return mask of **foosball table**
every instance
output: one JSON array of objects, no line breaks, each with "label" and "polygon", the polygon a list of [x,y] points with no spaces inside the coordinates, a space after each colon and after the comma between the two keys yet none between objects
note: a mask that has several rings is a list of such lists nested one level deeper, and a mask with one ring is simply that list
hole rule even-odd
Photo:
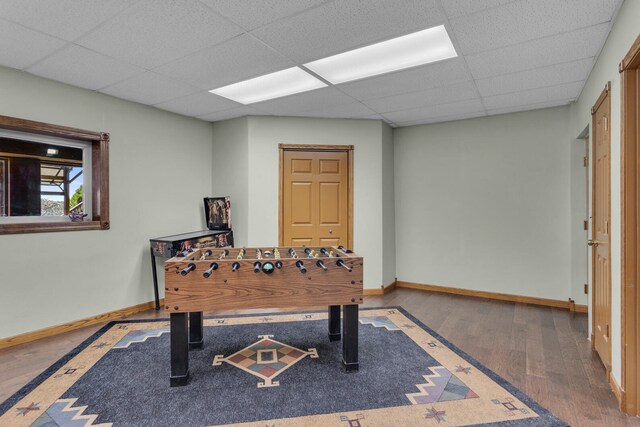
[{"label": "foosball table", "polygon": [[[358,371],[358,306],[363,300],[363,259],[347,248],[338,247],[280,247],[223,249],[201,248],[187,254],[181,254],[165,262],[165,308],[170,314],[171,386],[187,385],[189,378],[189,349],[203,348],[203,311],[210,310],[308,307],[323,305],[328,306],[328,336],[331,341],[342,340],[342,363],[347,372]],[[342,309],[342,333],[341,328],[341,305]]]}]

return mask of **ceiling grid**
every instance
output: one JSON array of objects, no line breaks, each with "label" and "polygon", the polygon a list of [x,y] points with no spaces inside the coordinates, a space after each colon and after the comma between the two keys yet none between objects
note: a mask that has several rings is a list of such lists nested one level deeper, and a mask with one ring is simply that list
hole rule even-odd
[{"label": "ceiling grid", "polygon": [[[382,119],[395,127],[438,122],[569,104],[577,99],[607,37],[623,0],[383,0],[372,2],[357,0],[254,0],[239,2],[235,0],[109,0],[60,0],[52,3],[35,0],[3,0],[0,4],[0,65],[58,81],[207,121],[218,121],[246,115],[281,115],[307,117]],[[296,66],[307,70],[304,63],[444,24],[459,57],[335,85],[323,79],[327,87],[245,106],[207,91],[212,89]]]}]

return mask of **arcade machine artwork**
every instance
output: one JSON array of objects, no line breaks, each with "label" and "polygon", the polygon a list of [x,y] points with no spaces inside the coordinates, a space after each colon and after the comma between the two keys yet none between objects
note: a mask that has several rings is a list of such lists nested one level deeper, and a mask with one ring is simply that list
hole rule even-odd
[{"label": "arcade machine artwork", "polygon": [[211,230],[231,230],[231,222],[230,197],[209,197],[204,199],[204,206],[207,228]]},{"label": "arcade machine artwork", "polygon": [[[330,341],[343,339],[343,366],[347,372],[358,371],[358,306],[363,300],[363,258],[344,247],[285,247],[220,249],[210,248],[200,248],[186,254],[181,254],[165,262],[165,308],[171,315],[171,386],[187,385],[189,378],[188,348],[203,348],[202,321],[202,312],[208,310],[302,307],[327,305],[329,317],[328,324]],[[340,329],[340,307],[343,306],[342,335]]]}]

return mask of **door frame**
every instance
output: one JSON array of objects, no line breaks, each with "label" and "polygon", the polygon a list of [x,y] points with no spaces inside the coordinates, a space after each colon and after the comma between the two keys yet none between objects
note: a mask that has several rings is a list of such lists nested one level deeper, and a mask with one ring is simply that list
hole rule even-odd
[{"label": "door frame", "polygon": [[640,313],[640,270],[637,265],[640,260],[640,247],[638,243],[640,222],[640,197],[638,197],[640,174],[640,125],[638,117],[640,113],[640,35],[619,65],[621,81],[621,242],[621,361],[622,374],[621,383],[620,409],[632,415],[640,415],[640,373],[638,369],[640,345],[640,330],[638,324]]},{"label": "door frame", "polygon": [[278,202],[278,241],[279,246],[283,246],[284,242],[284,200],[283,196],[284,186],[284,151],[305,151],[309,152],[318,151],[347,152],[348,179],[347,186],[348,201],[347,212],[347,241],[345,246],[349,248],[353,248],[353,158],[354,145],[321,145],[311,144],[307,145],[303,144],[279,144],[279,169]]},{"label": "door frame", "polygon": [[[591,239],[596,239],[595,232],[595,223],[594,219],[596,210],[596,199],[595,195],[596,189],[596,169],[595,165],[596,155],[595,151],[596,149],[596,113],[600,106],[606,101],[608,105],[609,117],[607,117],[607,125],[609,132],[609,162],[611,162],[611,98],[610,94],[612,82],[608,81],[591,109],[592,120],[590,138],[592,150],[590,161],[593,161],[591,173],[592,190],[591,197],[592,221]],[[591,285],[591,343],[592,350],[595,350],[595,331],[596,327],[595,320],[595,281],[597,276],[595,275],[597,250],[593,245],[591,253],[592,284]],[[609,220],[608,230],[609,236],[608,253],[609,267],[609,284],[612,285],[611,280],[611,225]],[[611,189],[609,186],[608,193],[609,218],[611,219]],[[608,342],[609,348],[609,352],[611,359],[613,355],[611,343],[611,332],[609,332],[609,338]],[[605,365],[607,378],[610,382],[611,367]],[[611,288],[609,292],[611,302]],[[609,166],[609,174],[612,170]],[[613,313],[610,313],[611,320]]]}]

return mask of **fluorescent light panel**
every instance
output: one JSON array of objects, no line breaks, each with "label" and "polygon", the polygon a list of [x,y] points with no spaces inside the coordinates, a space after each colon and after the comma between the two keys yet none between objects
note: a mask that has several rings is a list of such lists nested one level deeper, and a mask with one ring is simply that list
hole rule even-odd
[{"label": "fluorescent light panel", "polygon": [[416,66],[455,57],[457,54],[445,29],[442,25],[417,32],[325,58],[304,64],[307,68],[334,84],[360,79]]},{"label": "fluorescent light panel", "polygon": [[316,89],[327,86],[326,84],[298,67],[293,67],[287,69],[254,78],[211,90],[208,92],[227,98],[245,105],[276,98]]}]

